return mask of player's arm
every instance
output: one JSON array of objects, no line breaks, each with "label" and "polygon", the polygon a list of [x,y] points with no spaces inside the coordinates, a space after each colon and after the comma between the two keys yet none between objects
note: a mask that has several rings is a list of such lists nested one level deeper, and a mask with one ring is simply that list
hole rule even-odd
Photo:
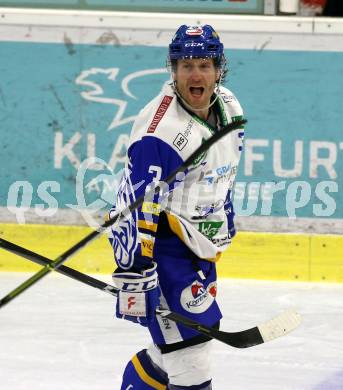
[{"label": "player's arm", "polygon": [[[182,163],[181,158],[169,145],[157,138],[147,136],[132,145],[128,151],[129,163],[127,167],[118,193],[116,206],[112,212],[116,212],[131,203],[140,196],[145,195],[144,203],[128,217],[112,227],[109,239],[114,250],[115,258],[118,268],[113,275],[113,281],[120,290],[116,313],[118,317],[123,318],[146,325],[154,318],[154,312],[158,303],[159,291],[156,265],[154,261],[154,247],[160,212],[162,211],[165,198],[171,189],[163,180]],[[153,194],[153,188],[158,182],[163,191]]]}]

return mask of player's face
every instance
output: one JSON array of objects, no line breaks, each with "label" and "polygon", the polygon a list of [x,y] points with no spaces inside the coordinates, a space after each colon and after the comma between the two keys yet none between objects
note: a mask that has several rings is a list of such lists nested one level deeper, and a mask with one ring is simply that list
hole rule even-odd
[{"label": "player's face", "polygon": [[208,106],[215,87],[216,81],[219,77],[219,71],[214,64],[213,59],[182,59],[177,62],[176,71],[174,75],[177,89],[184,100],[191,106],[197,109],[203,108]]}]

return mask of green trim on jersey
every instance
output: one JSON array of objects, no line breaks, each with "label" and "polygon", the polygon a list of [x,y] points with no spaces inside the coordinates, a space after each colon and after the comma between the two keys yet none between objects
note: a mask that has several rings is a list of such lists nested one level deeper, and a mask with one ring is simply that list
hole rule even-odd
[{"label": "green trim on jersey", "polygon": [[[241,116],[234,116],[230,119],[232,119],[232,122],[236,122],[243,119],[243,115],[239,115]],[[240,129],[244,129],[244,125],[243,125],[238,128]]]},{"label": "green trim on jersey", "polygon": [[[219,118],[220,123],[220,127],[224,127],[225,126],[229,123],[227,117],[225,110],[224,105],[221,99],[222,99],[220,95],[219,95],[214,105],[213,105],[216,114]],[[200,124],[207,128],[211,133],[212,136],[218,129],[212,126],[206,121],[201,118],[197,115],[191,111],[190,115],[191,114],[192,118]],[[238,115],[237,117],[234,118],[238,118]]]}]

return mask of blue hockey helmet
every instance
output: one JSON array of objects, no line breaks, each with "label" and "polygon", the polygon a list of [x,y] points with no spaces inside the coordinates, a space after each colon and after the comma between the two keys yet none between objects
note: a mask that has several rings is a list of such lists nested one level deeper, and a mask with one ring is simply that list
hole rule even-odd
[{"label": "blue hockey helmet", "polygon": [[216,31],[210,25],[196,26],[181,25],[177,30],[169,46],[169,59],[170,61],[189,58],[216,58],[220,61],[224,55],[223,46]]}]

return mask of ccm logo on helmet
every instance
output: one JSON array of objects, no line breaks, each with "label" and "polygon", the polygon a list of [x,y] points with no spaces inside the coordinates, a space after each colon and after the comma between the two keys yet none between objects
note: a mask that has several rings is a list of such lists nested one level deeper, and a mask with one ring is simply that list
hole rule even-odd
[{"label": "ccm logo on helmet", "polygon": [[187,43],[186,42],[185,47],[201,47],[205,45],[203,43],[193,42],[189,42],[191,43]]}]

